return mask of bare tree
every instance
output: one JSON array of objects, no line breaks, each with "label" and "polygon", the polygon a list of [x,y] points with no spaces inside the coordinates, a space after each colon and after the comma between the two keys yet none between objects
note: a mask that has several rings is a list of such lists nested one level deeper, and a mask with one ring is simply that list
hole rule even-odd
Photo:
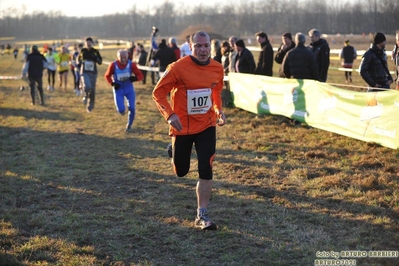
[{"label": "bare tree", "polygon": [[151,9],[139,10],[138,5],[133,4],[127,12],[99,17],[67,17],[59,11],[39,12],[27,14],[24,5],[21,9],[11,8],[0,10],[0,28],[2,36],[15,36],[22,39],[42,37],[47,39],[78,38],[90,35],[102,38],[121,38],[128,39],[150,35],[152,25],[159,27],[163,36],[179,35],[191,26],[211,28],[213,32],[225,37],[232,35],[251,36],[260,29],[271,35],[289,31],[294,34],[299,31],[306,33],[310,28],[317,28],[324,33],[358,34],[379,31],[387,33],[394,33],[399,23],[399,2],[395,0],[359,0],[355,1],[341,0],[326,0],[322,1],[306,0],[268,0],[248,1],[242,0],[238,3],[232,3],[220,4],[216,3],[212,6],[201,4],[195,6],[187,5],[176,6],[176,2],[168,1]]}]

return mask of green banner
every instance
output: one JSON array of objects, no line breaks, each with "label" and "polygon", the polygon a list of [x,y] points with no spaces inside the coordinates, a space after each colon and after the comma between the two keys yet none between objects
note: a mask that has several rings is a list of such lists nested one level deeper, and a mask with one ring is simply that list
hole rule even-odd
[{"label": "green banner", "polygon": [[375,92],[359,92],[342,89],[321,82],[310,80],[288,79],[247,74],[229,73],[229,80],[231,96],[235,107],[257,114],[271,114],[282,115],[305,123],[313,127],[321,129],[368,142],[373,142],[394,149],[399,149],[399,140],[398,136],[399,126],[399,91],[394,90]]}]

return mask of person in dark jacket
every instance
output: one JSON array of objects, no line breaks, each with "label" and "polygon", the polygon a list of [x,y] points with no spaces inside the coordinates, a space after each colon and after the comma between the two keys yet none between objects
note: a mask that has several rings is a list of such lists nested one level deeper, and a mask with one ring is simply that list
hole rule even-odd
[{"label": "person in dark jacket", "polygon": [[253,55],[245,46],[244,41],[241,39],[235,43],[235,49],[237,53],[235,60],[235,72],[240,73],[246,73],[253,74],[256,66]]},{"label": "person in dark jacket", "polygon": [[172,48],[175,54],[176,60],[180,59],[180,50],[178,46],[177,47],[177,42],[175,37],[170,37],[168,41],[170,49],[171,48]]},{"label": "person in dark jacket", "polygon": [[229,56],[231,49],[230,45],[228,41],[223,41],[222,43],[221,52],[222,56],[221,57],[221,64],[223,65],[224,71],[224,75],[227,76],[229,72],[229,64],[230,66]]},{"label": "person in dark jacket", "polygon": [[162,39],[160,44],[159,45],[158,49],[152,58],[154,60],[159,60],[159,70],[160,72],[164,72],[169,64],[176,61],[176,57],[175,53],[172,48],[168,47],[165,39]]},{"label": "person in dark jacket", "polygon": [[[145,49],[143,45],[141,44],[138,45],[139,52],[138,65],[141,66],[146,66],[148,53]],[[146,84],[146,80],[147,70],[140,69],[141,73],[142,71],[143,77],[142,84]]]},{"label": "person in dark jacket", "polygon": [[254,74],[264,75],[268,76],[272,76],[273,74],[273,60],[274,54],[272,45],[271,45],[267,35],[265,32],[257,32],[255,35],[257,41],[261,46],[261,51],[259,55],[257,65],[255,69]]},{"label": "person in dark jacket", "polygon": [[330,49],[328,44],[326,40],[321,38],[321,34],[319,30],[315,29],[313,29],[309,31],[309,35],[311,40],[311,51],[314,53],[318,67],[319,73],[320,81],[325,82],[326,82],[328,74],[328,70],[330,63]]},{"label": "person in dark jacket", "polygon": [[[274,61],[279,64],[281,64],[287,52],[294,48],[295,48],[295,43],[292,39],[292,36],[290,32],[284,32],[282,36],[282,42],[274,58]],[[285,77],[282,67],[282,65],[281,65],[279,69],[279,76],[281,77]]]},{"label": "person in dark jacket", "polygon": [[27,55],[27,57],[22,70],[22,78],[24,79],[28,76],[29,83],[30,89],[31,100],[32,100],[31,104],[34,105],[35,103],[35,84],[39,92],[40,105],[44,105],[43,82],[42,83],[43,71],[47,66],[47,61],[45,57],[38,51],[38,47],[33,44],[31,53]]},{"label": "person in dark jacket", "polygon": [[[340,53],[340,59],[342,60],[341,64],[343,67],[344,68],[352,69],[354,60],[357,58],[357,52],[355,48],[349,44],[349,40],[347,40],[344,42],[344,46],[342,49]],[[348,83],[352,83],[352,71],[345,71],[345,76],[347,84]]]},{"label": "person in dark jacket", "polygon": [[314,54],[305,47],[306,37],[304,34],[299,32],[295,36],[296,47],[288,52],[284,58],[282,63],[282,67],[285,77],[289,78],[302,79],[308,79],[319,80],[319,75],[316,60]]},{"label": "person in dark jacket", "polygon": [[386,38],[383,33],[378,32],[373,35],[373,39],[371,47],[363,54],[362,60],[359,67],[361,76],[367,84],[371,87],[368,91],[379,91],[378,87],[379,88],[389,89],[393,81],[392,77],[387,66],[387,60],[385,52]]}]

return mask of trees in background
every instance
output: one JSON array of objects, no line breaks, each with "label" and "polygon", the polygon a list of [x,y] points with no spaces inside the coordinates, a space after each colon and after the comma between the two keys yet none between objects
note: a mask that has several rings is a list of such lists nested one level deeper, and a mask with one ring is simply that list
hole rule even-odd
[{"label": "trees in background", "polygon": [[21,39],[36,38],[52,39],[77,38],[89,35],[97,36],[101,38],[127,38],[149,36],[153,24],[160,28],[163,36],[179,35],[184,29],[190,26],[202,25],[212,29],[223,36],[238,35],[251,35],[262,29],[269,34],[280,34],[286,31],[294,33],[300,31],[305,33],[312,28],[317,28],[324,33],[359,34],[380,31],[389,34],[394,34],[399,24],[399,2],[395,0],[328,0],[324,1],[304,0],[260,0],[253,2],[246,2],[242,1],[238,4],[231,3],[222,5],[206,6],[201,4],[193,7],[179,6],[169,0],[151,10],[142,11],[137,8],[135,3],[127,13],[108,15],[97,17],[66,17],[60,11],[27,13],[24,7],[20,9],[11,8],[0,11],[0,35],[5,36],[14,36]]}]

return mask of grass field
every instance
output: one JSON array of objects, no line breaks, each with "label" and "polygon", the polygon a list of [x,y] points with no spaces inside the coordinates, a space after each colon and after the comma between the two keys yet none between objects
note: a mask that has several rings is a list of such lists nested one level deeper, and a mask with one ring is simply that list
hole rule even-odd
[{"label": "grass field", "polygon": [[[57,87],[54,92],[46,92],[46,106],[30,106],[29,90],[19,91],[22,80],[0,80],[0,265],[314,265],[317,259],[329,259],[342,251],[366,251],[367,257],[357,258],[353,252],[346,257],[357,265],[399,265],[399,179],[398,151],[367,143],[313,128],[292,125],[288,119],[280,116],[259,116],[234,108],[225,108],[229,124],[218,128],[217,156],[214,165],[214,187],[211,199],[210,214],[219,227],[217,231],[200,231],[192,227],[196,212],[195,186],[197,178],[195,152],[189,174],[182,178],[174,176],[165,149],[170,140],[167,134],[167,124],[160,115],[151,98],[152,86],[136,84],[137,100],[137,114],[132,135],[125,133],[126,116],[119,115],[115,110],[111,89],[102,77],[106,69],[105,65],[99,69],[96,107],[91,114],[86,113],[79,97],[73,95],[71,77],[69,89],[64,93]],[[0,59],[0,75],[19,75],[22,63],[5,54]],[[328,83],[342,83],[344,79],[342,71],[330,70]],[[368,251],[394,251],[393,258],[368,257]],[[116,50],[101,50],[105,61],[114,60]],[[354,75],[354,85],[364,85],[359,76]],[[339,61],[332,59],[331,67],[339,67]]]}]

